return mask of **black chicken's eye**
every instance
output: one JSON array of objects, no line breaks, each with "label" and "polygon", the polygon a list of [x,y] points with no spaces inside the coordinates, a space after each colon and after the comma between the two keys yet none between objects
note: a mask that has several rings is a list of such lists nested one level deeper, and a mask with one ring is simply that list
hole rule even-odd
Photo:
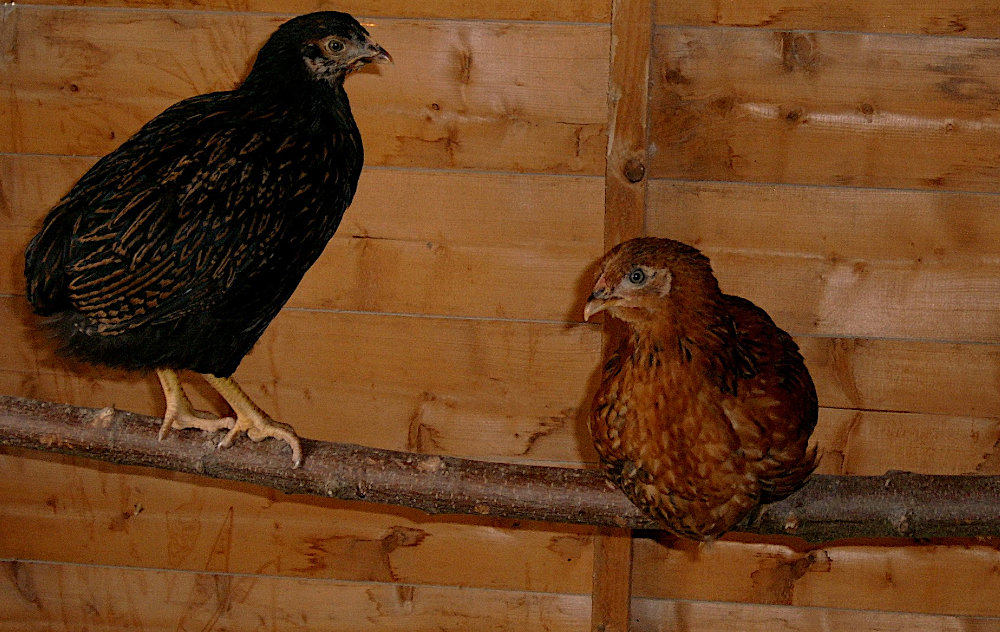
[{"label": "black chicken's eye", "polygon": [[630,272],[628,276],[628,280],[631,284],[636,285],[642,285],[646,280],[646,275],[645,271],[640,268],[635,268]]},{"label": "black chicken's eye", "polygon": [[330,40],[327,45],[328,49],[333,52],[341,52],[344,48],[344,44],[337,40]]}]

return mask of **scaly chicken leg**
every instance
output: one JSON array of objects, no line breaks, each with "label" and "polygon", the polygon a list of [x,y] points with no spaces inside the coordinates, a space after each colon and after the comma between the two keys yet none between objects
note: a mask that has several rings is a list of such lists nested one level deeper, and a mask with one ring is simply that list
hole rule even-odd
[{"label": "scaly chicken leg", "polygon": [[209,432],[225,429],[230,430],[219,443],[218,448],[230,447],[238,432],[245,431],[252,441],[260,441],[268,437],[284,440],[292,448],[293,468],[300,467],[302,460],[301,443],[291,426],[272,419],[257,406],[232,378],[222,378],[208,374],[201,375],[226,401],[236,414],[236,418],[230,417],[218,417],[207,412],[194,409],[183,390],[176,372],[169,369],[156,369],[166,400],[166,410],[159,434],[159,439],[164,439],[171,428],[194,428]]},{"label": "scaly chicken leg", "polygon": [[166,409],[163,422],[160,428],[158,438],[163,441],[171,428],[195,428],[208,432],[213,432],[223,429],[232,429],[237,421],[230,417],[221,418],[210,413],[193,408],[181,385],[176,371],[169,369],[157,369],[156,372],[163,390],[166,401]]},{"label": "scaly chicken leg", "polygon": [[222,378],[208,374],[202,374],[206,381],[223,397],[236,413],[235,424],[219,444],[220,448],[229,447],[237,434],[244,430],[252,441],[260,441],[268,437],[272,437],[283,440],[288,443],[292,450],[293,468],[301,467],[302,455],[300,441],[291,426],[272,419],[253,402],[232,378]]}]

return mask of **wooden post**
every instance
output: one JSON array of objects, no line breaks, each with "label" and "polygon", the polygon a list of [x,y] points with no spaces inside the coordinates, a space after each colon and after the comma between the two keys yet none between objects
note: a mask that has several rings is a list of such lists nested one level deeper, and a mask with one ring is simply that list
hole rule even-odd
[{"label": "wooden post", "polygon": [[606,174],[605,246],[609,248],[624,240],[643,235],[647,193],[649,68],[652,51],[652,20],[653,8],[651,0],[614,0],[612,12],[610,71],[608,94],[609,103],[608,142]]},{"label": "wooden post", "polygon": [[[604,237],[605,247],[609,248],[624,240],[644,234],[647,189],[649,68],[652,49],[653,0],[613,0],[612,11],[609,84],[608,89],[609,108]],[[595,541],[591,628],[593,632],[627,632],[630,627],[632,540],[630,529],[600,528]],[[604,356],[617,346],[621,332],[605,318]]]},{"label": "wooden post", "polygon": [[597,530],[597,536],[595,540],[591,627],[592,632],[627,632],[630,628],[630,616],[632,557],[632,530],[624,528],[620,529],[603,527]]}]

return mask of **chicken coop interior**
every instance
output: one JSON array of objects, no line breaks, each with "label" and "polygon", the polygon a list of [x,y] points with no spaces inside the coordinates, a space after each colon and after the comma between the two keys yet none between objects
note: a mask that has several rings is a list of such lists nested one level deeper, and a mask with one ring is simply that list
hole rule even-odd
[{"label": "chicken coop interior", "polygon": [[[353,73],[344,83],[366,150],[357,193],[333,239],[234,375],[265,411],[306,438],[432,455],[569,468],[598,467],[586,422],[603,361],[608,319],[584,322],[583,312],[602,253],[622,240],[643,235],[671,237],[706,253],[724,292],[750,298],[794,337],[815,383],[821,410],[812,441],[820,453],[818,475],[1000,474],[1000,15],[990,3],[790,0],[530,0],[418,2],[342,0],[39,0],[0,5],[0,55],[6,107],[0,108],[0,394],[163,417],[163,395],[155,375],[99,368],[60,356],[25,298],[24,249],[47,213],[87,170],[165,108],[189,96],[232,88],[244,78],[258,49],[278,26],[297,14],[334,9],[355,15],[394,59]],[[0,456],[0,630],[352,630],[575,632],[910,630],[1000,630],[1000,538],[854,538],[812,544],[796,537],[732,532],[707,545],[661,533],[471,515],[431,515],[405,507],[287,494],[256,485],[6,446]],[[225,413],[224,401],[192,380],[195,405]]]}]

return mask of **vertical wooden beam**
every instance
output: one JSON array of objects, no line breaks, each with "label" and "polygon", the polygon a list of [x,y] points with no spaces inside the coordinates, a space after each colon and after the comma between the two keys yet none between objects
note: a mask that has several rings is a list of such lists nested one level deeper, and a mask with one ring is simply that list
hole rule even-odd
[{"label": "vertical wooden beam", "polygon": [[632,533],[630,529],[599,528],[595,539],[594,552],[594,569],[592,599],[591,632],[627,632],[630,628],[631,609]]},{"label": "vertical wooden beam", "polygon": [[653,0],[613,0],[610,57],[608,142],[606,172],[605,244],[608,248],[620,242],[643,234],[647,192],[649,71],[652,52],[652,30]]},{"label": "vertical wooden beam", "polygon": [[[605,247],[609,248],[624,240],[644,234],[647,195],[649,70],[652,51],[653,0],[613,0],[610,51],[610,70],[608,91],[609,107],[604,236]],[[631,530],[601,528],[595,540],[591,632],[627,632],[630,627],[630,611],[632,556]],[[605,356],[616,347],[621,334],[609,319],[605,319]]]}]

